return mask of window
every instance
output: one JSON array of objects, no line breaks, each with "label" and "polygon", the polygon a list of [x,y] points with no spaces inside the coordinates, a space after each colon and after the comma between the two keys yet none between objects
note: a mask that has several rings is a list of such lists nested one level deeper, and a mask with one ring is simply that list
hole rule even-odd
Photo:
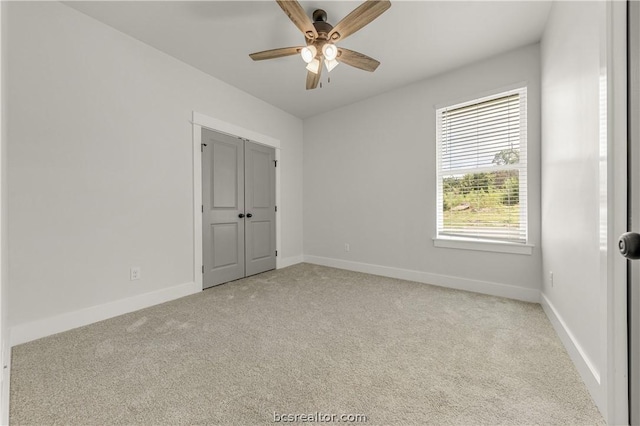
[{"label": "window", "polygon": [[464,240],[527,244],[527,160],[526,156],[527,122],[526,87],[460,104],[438,109],[436,113],[437,145],[437,239],[455,238]]}]

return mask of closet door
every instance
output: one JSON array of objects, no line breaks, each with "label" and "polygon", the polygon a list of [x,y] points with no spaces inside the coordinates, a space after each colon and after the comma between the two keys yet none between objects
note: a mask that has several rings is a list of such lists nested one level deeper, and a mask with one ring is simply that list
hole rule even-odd
[{"label": "closet door", "polygon": [[276,213],[275,196],[275,149],[247,141],[245,145],[245,230],[246,276],[257,274],[268,270],[275,269],[276,265],[275,217]]},{"label": "closet door", "polygon": [[269,270],[276,268],[275,213],[275,149],[202,128],[203,224],[203,289]]},{"label": "closet door", "polygon": [[203,219],[203,288],[209,287],[244,277],[245,273],[244,180],[244,142],[240,139],[202,129]]}]

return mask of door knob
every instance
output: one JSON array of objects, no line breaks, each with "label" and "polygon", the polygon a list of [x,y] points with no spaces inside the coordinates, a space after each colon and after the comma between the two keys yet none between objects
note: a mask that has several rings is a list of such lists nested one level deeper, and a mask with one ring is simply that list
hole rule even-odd
[{"label": "door knob", "polygon": [[252,216],[252,214],[251,213],[247,213],[246,216],[247,218],[251,218]]},{"label": "door knob", "polygon": [[237,216],[240,218],[244,218],[246,216],[242,213],[241,213]]},{"label": "door knob", "polygon": [[633,260],[640,259],[640,234],[633,232],[628,232],[621,235],[618,244],[620,252],[625,258]]}]

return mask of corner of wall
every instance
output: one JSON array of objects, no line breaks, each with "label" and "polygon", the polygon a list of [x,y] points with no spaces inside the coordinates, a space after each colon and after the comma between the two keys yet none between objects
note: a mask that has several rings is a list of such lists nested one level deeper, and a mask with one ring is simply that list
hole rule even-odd
[{"label": "corner of wall", "polygon": [[293,256],[287,257],[280,259],[279,257],[277,264],[277,269],[280,269],[295,265],[304,262],[304,257],[301,255],[297,256]]}]

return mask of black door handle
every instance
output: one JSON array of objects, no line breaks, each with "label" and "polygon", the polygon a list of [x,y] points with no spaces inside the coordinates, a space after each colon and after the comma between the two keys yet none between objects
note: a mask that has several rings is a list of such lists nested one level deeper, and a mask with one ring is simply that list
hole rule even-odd
[{"label": "black door handle", "polygon": [[247,213],[246,216],[247,218],[251,218],[253,215],[251,213]]},{"label": "black door handle", "polygon": [[237,216],[240,218],[244,218],[246,216],[242,213],[241,213]]},{"label": "black door handle", "polygon": [[624,257],[628,259],[635,260],[640,259],[640,234],[633,232],[628,232],[621,235],[618,244],[620,252]]}]

